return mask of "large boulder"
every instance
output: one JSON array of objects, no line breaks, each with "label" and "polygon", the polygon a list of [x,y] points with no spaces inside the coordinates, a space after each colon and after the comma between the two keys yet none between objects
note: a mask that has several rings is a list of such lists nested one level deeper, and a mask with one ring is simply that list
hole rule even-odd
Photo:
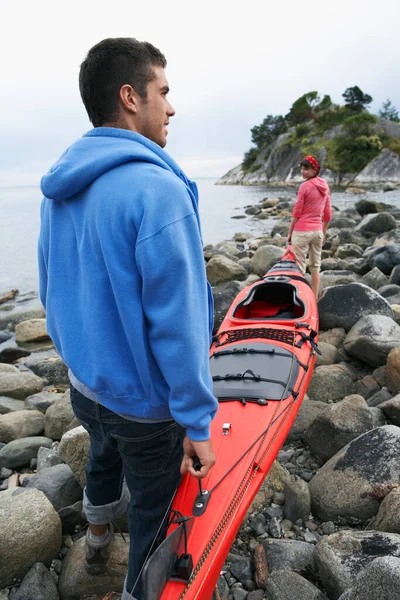
[{"label": "large boulder", "polygon": [[245,280],[248,274],[245,268],[233,260],[223,255],[214,255],[208,262],[206,266],[207,276],[209,282],[212,286],[233,280]]},{"label": "large boulder", "polygon": [[400,534],[400,487],[397,486],[390,491],[384,498],[380,505],[379,510],[369,527],[371,529]]},{"label": "large boulder", "polygon": [[351,589],[340,596],[339,600],[398,600],[400,597],[400,558],[390,556],[386,555],[375,559],[360,573]]},{"label": "large boulder", "polygon": [[381,212],[376,214],[370,214],[364,217],[362,221],[356,226],[355,230],[356,232],[381,234],[382,233],[396,228],[396,220],[390,213],[386,212]]},{"label": "large boulder", "polygon": [[82,489],[69,466],[65,464],[59,464],[51,467],[41,469],[39,473],[30,478],[26,487],[38,489],[42,491],[50,501],[57,511],[82,499]]},{"label": "large boulder", "polygon": [[0,589],[13,585],[15,578],[23,578],[33,565],[39,561],[48,566],[61,550],[62,534],[61,521],[51,503],[41,491],[33,489],[16,488],[5,491],[0,494],[1,533],[0,538]]},{"label": "large boulder", "polygon": [[377,267],[386,275],[390,275],[394,267],[400,263],[400,244],[390,244],[390,243],[383,246],[380,246],[369,248],[365,251],[363,257],[366,258],[371,269]]},{"label": "large boulder", "polygon": [[320,468],[309,484],[313,514],[326,521],[336,520],[340,517],[347,522],[365,522],[378,513],[379,505],[379,496],[382,485],[392,485],[398,482],[400,475],[400,428],[393,425],[387,425],[369,431],[355,439],[342,449]]},{"label": "large boulder", "polygon": [[53,440],[47,437],[41,436],[32,436],[11,441],[0,449],[0,468],[4,467],[12,469],[18,468],[23,466],[29,464],[32,458],[36,458],[39,449],[41,446],[48,448],[52,445]]},{"label": "large boulder", "polygon": [[372,429],[373,425],[373,417],[367,404],[362,396],[358,395],[350,395],[331,407],[329,410],[317,416],[306,432],[305,439],[314,454],[324,461],[328,460],[351,441],[360,435]]},{"label": "large boulder", "polygon": [[339,365],[323,365],[316,368],[313,373],[310,383],[307,390],[307,394],[311,400],[316,400],[322,402],[335,402],[353,393],[354,389],[354,384],[352,379],[348,372]]},{"label": "large boulder", "polygon": [[34,410],[21,410],[8,413],[0,416],[0,442],[7,443],[19,438],[29,437],[42,434],[44,430],[44,416],[40,411]]},{"label": "large boulder", "polygon": [[347,332],[364,316],[369,314],[380,315],[393,318],[393,312],[389,303],[379,294],[376,291],[365,285],[360,283],[351,283],[327,288],[323,292],[318,304],[320,324],[320,329],[331,329],[337,327],[343,327]]},{"label": "large boulder", "polygon": [[389,353],[395,348],[400,348],[400,327],[391,317],[378,314],[370,314],[361,318],[352,328],[348,333],[344,342],[344,348],[348,354],[374,367],[377,367],[386,363]]},{"label": "large boulder", "polygon": [[86,573],[85,566],[85,539],[81,538],[74,543],[70,549],[64,561],[62,571],[59,582],[59,591],[61,600],[76,600],[79,598],[103,597],[111,590],[118,592],[122,592],[127,571],[128,566],[129,546],[129,535],[125,536],[126,542],[117,534],[110,546],[110,555],[107,567],[107,572],[103,575],[94,577]]},{"label": "large boulder", "polygon": [[257,274],[261,277],[278,261],[281,259],[285,251],[284,249],[271,245],[267,244],[259,247],[256,251],[254,255],[251,260],[251,265],[253,272]]},{"label": "large boulder", "polygon": [[59,596],[56,585],[54,576],[48,570],[43,563],[38,562],[34,564],[22,581],[20,586],[13,596],[13,600],[30,600],[34,598],[36,600],[59,600]]},{"label": "large boulder", "polygon": [[[316,559],[320,578],[324,588],[332,600],[336,600],[354,584],[362,571],[370,566],[376,558],[385,556],[400,557],[400,536],[395,534],[382,533],[374,531],[355,531],[345,530],[325,537],[316,545]],[[373,596],[380,599],[387,600],[387,596]],[[353,596],[354,600],[359,600],[360,596]]]}]

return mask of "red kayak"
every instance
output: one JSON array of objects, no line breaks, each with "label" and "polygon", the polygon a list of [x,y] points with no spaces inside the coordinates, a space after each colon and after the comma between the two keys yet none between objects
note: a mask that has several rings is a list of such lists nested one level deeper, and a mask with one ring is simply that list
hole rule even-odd
[{"label": "red kayak", "polygon": [[167,538],[154,553],[146,565],[143,575],[143,600],[211,600],[221,570],[244,517],[287,436],[296,417],[311,377],[317,352],[318,313],[314,294],[298,266],[290,247],[281,259],[266,274],[263,278],[242,290],[231,305],[214,339],[210,352],[210,366],[214,384],[214,394],[219,400],[219,409],[210,429],[217,464],[201,482],[201,491],[197,480],[188,475],[183,478],[173,501]]}]

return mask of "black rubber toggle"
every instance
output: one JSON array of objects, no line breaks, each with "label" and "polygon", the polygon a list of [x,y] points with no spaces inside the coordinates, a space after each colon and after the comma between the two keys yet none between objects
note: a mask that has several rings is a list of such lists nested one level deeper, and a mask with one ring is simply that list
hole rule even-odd
[{"label": "black rubber toggle", "polygon": [[175,580],[179,581],[188,582],[193,572],[193,559],[191,554],[183,553],[177,560],[175,564],[174,569],[170,578],[173,582]]}]

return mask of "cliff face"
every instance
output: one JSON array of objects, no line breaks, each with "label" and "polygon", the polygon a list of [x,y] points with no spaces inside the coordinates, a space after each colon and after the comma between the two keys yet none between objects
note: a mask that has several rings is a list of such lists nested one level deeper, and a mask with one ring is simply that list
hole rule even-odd
[{"label": "cliff face", "polygon": [[[221,185],[297,185],[303,181],[300,173],[299,164],[303,156],[301,149],[301,139],[296,145],[287,142],[293,135],[294,129],[290,128],[285,134],[278,136],[274,142],[263,149],[249,171],[245,172],[240,165],[226,173],[216,184]],[[352,182],[360,184],[385,183],[400,183],[400,156],[388,149],[383,149],[377,157],[373,160],[359,173],[346,175],[341,179],[344,184]],[[376,126],[377,131],[384,131],[388,135],[400,139],[400,123],[393,122],[380,119]],[[323,145],[316,154],[321,166],[321,177],[334,184],[337,179],[332,171],[324,167],[327,151]],[[341,132],[341,126],[337,126],[324,133],[324,140],[330,141]],[[314,144],[321,141],[321,136],[315,135],[309,140]]]}]

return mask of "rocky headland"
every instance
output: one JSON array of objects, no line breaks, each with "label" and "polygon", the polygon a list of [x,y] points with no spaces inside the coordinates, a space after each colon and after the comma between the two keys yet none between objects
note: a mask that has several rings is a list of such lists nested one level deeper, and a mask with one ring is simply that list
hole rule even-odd
[{"label": "rocky headland", "polygon": [[[324,245],[321,277],[319,355],[306,397],[289,435],[243,523],[220,576],[214,600],[394,600],[400,598],[400,211],[391,205],[359,200],[351,210],[335,211]],[[0,600],[94,600],[119,598],[126,572],[129,546],[118,534],[113,543],[108,574],[91,578],[84,570],[84,547],[85,521],[82,511],[82,496],[88,452],[88,434],[77,422],[70,404],[67,369],[47,335],[43,309],[37,304],[28,308],[15,290],[0,297]],[[276,219],[271,235],[252,239],[238,232],[233,239],[204,248],[207,274],[214,292],[216,329],[239,290],[264,274],[284,253],[292,202],[270,197],[245,211],[255,217]],[[127,532],[127,519],[118,523],[123,532]]]},{"label": "rocky headland", "polygon": [[[381,151],[358,172],[338,174],[327,167],[327,157],[329,144],[342,133],[343,128],[340,124],[323,133],[312,133],[309,139],[310,152],[305,152],[304,140],[296,136],[296,128],[292,127],[261,149],[256,159],[249,169],[245,169],[242,164],[232,169],[218,181],[217,185],[249,185],[290,186],[297,185],[303,181],[298,165],[306,153],[314,154],[318,159],[321,165],[321,176],[330,183],[345,185],[372,185],[381,184],[389,189],[400,186],[400,153],[384,146]],[[372,129],[383,136],[388,136],[396,140],[400,140],[400,123],[379,119]]]}]

